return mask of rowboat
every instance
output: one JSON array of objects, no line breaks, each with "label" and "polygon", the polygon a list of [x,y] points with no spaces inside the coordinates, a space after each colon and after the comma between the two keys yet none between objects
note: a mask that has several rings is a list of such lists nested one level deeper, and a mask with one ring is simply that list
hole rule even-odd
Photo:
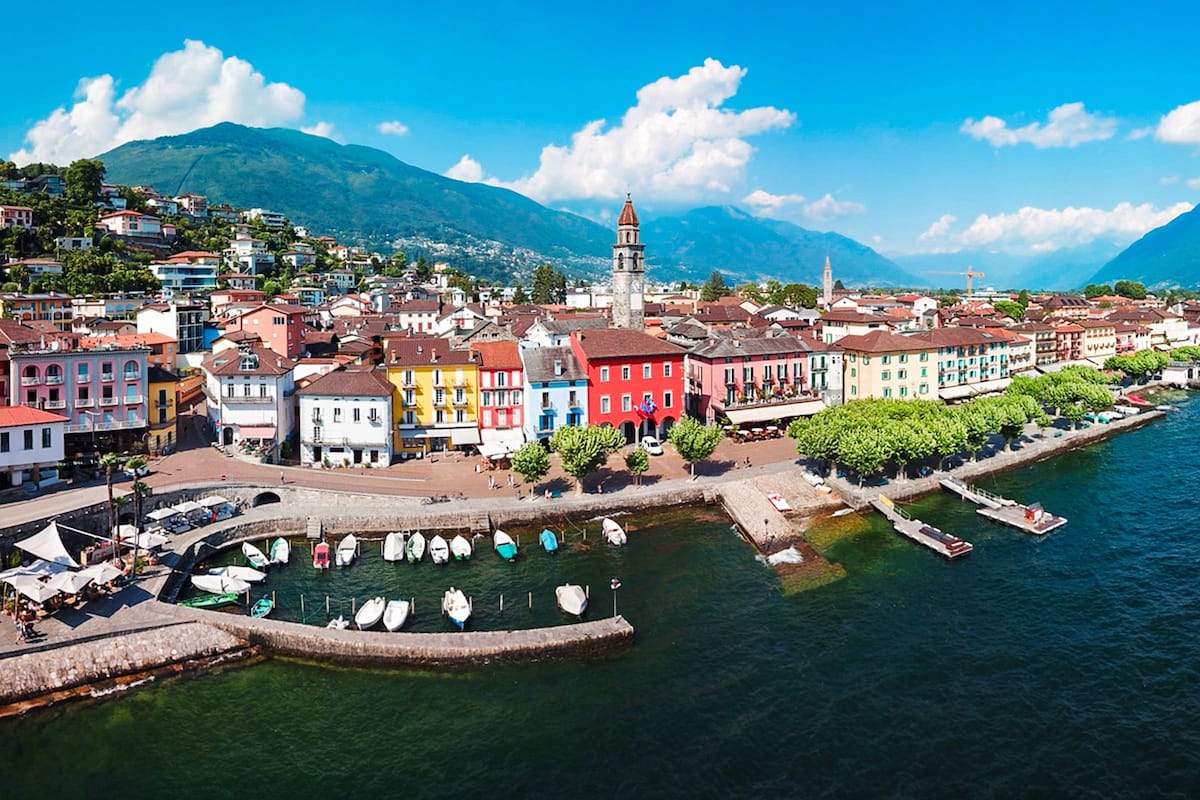
[{"label": "rowboat", "polygon": [[402,599],[395,599],[387,602],[383,616],[383,623],[385,628],[390,632],[398,631],[405,623],[408,617],[410,610],[410,602]]},{"label": "rowboat", "polygon": [[263,596],[256,601],[251,608],[249,613],[252,618],[262,618],[267,616],[274,608],[274,603],[270,597]]},{"label": "rowboat", "polygon": [[335,562],[337,566],[349,566],[353,561],[357,554],[357,538],[352,534],[348,534],[338,543],[335,555]]},{"label": "rowboat", "polygon": [[355,615],[355,623],[360,630],[365,630],[370,628],[379,622],[384,612],[386,603],[382,596],[377,596],[367,601],[360,607]]},{"label": "rowboat", "polygon": [[469,560],[472,553],[472,546],[470,540],[460,534],[454,537],[450,544],[450,548],[455,560]]},{"label": "rowboat", "polygon": [[461,590],[451,587],[443,596],[442,609],[456,626],[461,630],[471,615],[471,609],[470,604]]},{"label": "rowboat", "polygon": [[556,587],[556,597],[558,606],[566,613],[576,616],[582,616],[588,605],[588,598],[583,588],[578,585],[566,584]]},{"label": "rowboat", "polygon": [[289,562],[291,546],[287,539],[281,537],[274,540],[271,546],[270,553],[270,560],[272,564],[285,564]]},{"label": "rowboat", "polygon": [[426,548],[426,541],[424,536],[418,531],[410,536],[406,545],[407,559],[410,563],[418,563],[423,558]]},{"label": "rowboat", "polygon": [[253,567],[260,569],[264,569],[270,565],[271,561],[261,549],[249,542],[243,542],[242,547],[242,551],[244,555]]},{"label": "rowboat", "polygon": [[243,594],[249,591],[251,585],[243,580],[230,576],[205,574],[191,576],[191,582],[197,589],[214,594],[224,594],[231,593],[237,595]]},{"label": "rowboat", "polygon": [[627,540],[626,533],[620,524],[611,519],[606,517],[602,523],[603,537],[611,544],[619,546],[626,544]]},{"label": "rowboat", "polygon": [[260,583],[266,580],[267,574],[251,567],[236,565],[227,566],[212,568],[207,570],[207,574],[235,578],[250,583]]},{"label": "rowboat", "polygon": [[429,541],[429,553],[434,564],[444,564],[448,562],[449,558],[449,549],[446,540],[440,535],[436,535]]},{"label": "rowboat", "polygon": [[390,562],[403,561],[405,556],[405,549],[404,534],[400,532],[389,532],[385,538],[383,548],[383,559]]},{"label": "rowboat", "polygon": [[541,547],[548,553],[556,552],[559,546],[556,534],[548,529],[544,529],[539,536]]},{"label": "rowboat", "polygon": [[340,615],[338,617],[329,621],[326,626],[328,629],[343,630],[349,627],[350,622]]},{"label": "rowboat", "polygon": [[238,595],[233,593],[223,593],[219,594],[207,594],[179,602],[179,605],[192,608],[213,608],[236,603],[238,602]]},{"label": "rowboat", "polygon": [[330,565],[330,548],[328,543],[324,542],[320,542],[315,545],[313,552],[313,567],[317,569],[328,569]]},{"label": "rowboat", "polygon": [[509,561],[513,561],[517,555],[518,549],[516,544],[512,538],[508,534],[501,530],[497,530],[494,535],[494,547],[497,553],[503,558]]},{"label": "rowboat", "polygon": [[776,493],[767,494],[767,498],[775,509],[781,512],[791,511],[792,508],[785,498]]}]

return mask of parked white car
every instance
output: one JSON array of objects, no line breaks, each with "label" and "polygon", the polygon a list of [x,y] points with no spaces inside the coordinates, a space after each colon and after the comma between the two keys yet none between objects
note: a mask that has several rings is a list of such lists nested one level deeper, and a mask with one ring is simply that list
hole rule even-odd
[{"label": "parked white car", "polygon": [[663,450],[658,438],[652,436],[647,436],[642,438],[640,445],[649,455],[663,455]]},{"label": "parked white car", "polygon": [[147,476],[151,472],[149,465],[145,465],[135,469],[127,466],[124,470],[124,474],[128,477],[133,478],[139,478]]}]

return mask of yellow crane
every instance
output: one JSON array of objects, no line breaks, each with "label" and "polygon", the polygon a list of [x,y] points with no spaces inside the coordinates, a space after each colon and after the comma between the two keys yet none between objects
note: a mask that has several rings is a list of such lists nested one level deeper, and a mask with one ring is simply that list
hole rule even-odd
[{"label": "yellow crane", "polygon": [[985,273],[973,270],[969,264],[965,272],[941,271],[935,271],[926,274],[960,275],[966,277],[966,293],[968,296],[972,294],[972,279],[976,277],[985,277]]}]

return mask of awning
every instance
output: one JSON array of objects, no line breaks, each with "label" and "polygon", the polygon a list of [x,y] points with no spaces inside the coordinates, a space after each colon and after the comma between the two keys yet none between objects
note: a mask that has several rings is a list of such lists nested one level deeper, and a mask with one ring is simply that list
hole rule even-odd
[{"label": "awning", "polygon": [[45,561],[40,559],[25,566],[19,566],[0,572],[0,582],[6,582],[11,578],[26,576],[40,578],[54,575],[67,569],[67,565]]},{"label": "awning", "polygon": [[728,409],[721,412],[734,424],[741,424],[804,416],[811,416],[826,408],[825,404],[820,400],[809,400],[790,403],[779,403],[763,406]]},{"label": "awning", "polygon": [[153,522],[159,522],[180,515],[180,512],[172,508],[163,508],[152,511],[145,516]]},{"label": "awning", "polygon": [[38,603],[42,603],[60,594],[59,590],[48,586],[32,576],[24,576],[10,579],[6,581],[11,585],[22,595]]},{"label": "awning", "polygon": [[184,501],[174,506],[173,510],[181,514],[187,514],[206,510],[204,506],[194,501]]},{"label": "awning", "polygon": [[513,450],[518,449],[525,443],[525,439],[523,431],[517,428],[507,428],[505,429],[483,429],[481,432],[481,438],[483,443],[492,443],[504,445]]},{"label": "awning", "polygon": [[93,577],[83,572],[68,572],[58,573],[46,581],[44,585],[57,591],[68,594],[76,594],[93,582]]},{"label": "awning", "polygon": [[238,433],[242,439],[274,439],[276,432],[276,426],[239,426]]},{"label": "awning", "polygon": [[965,399],[975,393],[974,386],[965,384],[938,388],[938,397],[943,400],[956,400]]},{"label": "awning", "polygon": [[938,393],[939,398],[945,400],[959,400],[988,393],[1001,391],[1007,388],[1011,383],[1010,377],[1001,378],[939,388]]},{"label": "awning", "polygon": [[451,443],[456,446],[463,445],[476,445],[481,443],[479,430],[475,428],[463,429],[455,429],[451,431]]},{"label": "awning", "polygon": [[207,508],[212,508],[221,505],[230,503],[227,499],[222,496],[210,496],[199,499],[198,504]]},{"label": "awning", "polygon": [[47,527],[33,536],[15,543],[17,547],[24,551],[47,561],[74,568],[79,566],[69,554],[62,542],[56,522],[51,522]]},{"label": "awning", "polygon": [[506,457],[511,454],[511,450],[505,445],[501,443],[483,443],[478,446],[478,451],[481,456],[485,458],[492,459]]}]

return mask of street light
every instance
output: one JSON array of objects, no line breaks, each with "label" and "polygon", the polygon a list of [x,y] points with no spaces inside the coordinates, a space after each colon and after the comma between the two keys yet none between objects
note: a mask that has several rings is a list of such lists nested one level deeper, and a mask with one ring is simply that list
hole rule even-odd
[{"label": "street light", "polygon": [[617,614],[617,591],[622,585],[619,579],[613,576],[610,583],[610,586],[613,593],[613,617],[616,618]]}]

